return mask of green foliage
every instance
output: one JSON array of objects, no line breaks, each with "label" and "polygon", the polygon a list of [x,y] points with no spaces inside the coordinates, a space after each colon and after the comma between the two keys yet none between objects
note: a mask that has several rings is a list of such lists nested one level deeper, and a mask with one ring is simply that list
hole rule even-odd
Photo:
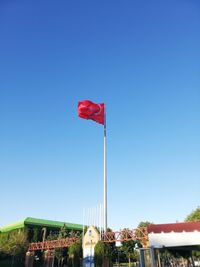
[{"label": "green foliage", "polygon": [[28,245],[27,238],[27,231],[23,230],[17,230],[19,231],[14,231],[10,233],[2,233],[0,236],[0,252],[12,256],[17,256],[24,255],[27,250]]},{"label": "green foliage", "polygon": [[[110,262],[112,262],[110,261],[115,262],[116,258],[116,252],[117,254],[116,247],[116,242],[110,242],[112,243],[107,243],[107,244],[110,248],[108,249],[109,253],[109,257],[108,255],[107,257]],[[107,228],[106,232],[114,233],[112,232],[114,231],[110,228]]]},{"label": "green foliage", "polygon": [[63,258],[63,249],[62,248],[59,248],[55,249],[55,258],[56,258],[58,262],[58,266],[62,265],[61,264],[61,262]]},{"label": "green foliage", "polygon": [[191,255],[191,251],[187,250],[175,249],[168,249],[169,252],[174,258],[178,258],[182,257],[186,259],[190,257]]},{"label": "green foliage", "polygon": [[0,253],[2,257],[3,261],[1,261],[0,265],[3,267],[3,266],[7,266],[6,264],[8,263],[8,266],[18,266],[22,266],[25,258],[25,253],[27,250],[28,244],[28,240],[27,242],[28,236],[27,231],[23,230],[17,230],[9,233],[1,233],[0,236]]},{"label": "green foliage", "polygon": [[122,249],[122,246],[116,246],[114,250],[113,257],[113,262],[118,262],[118,265],[122,265],[121,264],[126,262],[127,258]]},{"label": "green foliage", "polygon": [[[72,266],[77,267],[75,266],[80,266],[80,259],[82,256],[82,246],[81,239],[80,241],[75,243],[71,246],[69,247],[68,252],[68,257],[69,255],[68,262],[71,267]],[[75,232],[72,230],[68,230],[66,225],[64,224],[60,229],[59,233],[54,233],[52,230],[48,235],[46,240],[55,240],[73,237],[77,235],[80,236],[80,233],[76,232]],[[61,266],[67,259],[67,250],[62,248],[57,248],[55,251],[55,257],[59,266]]]},{"label": "green foliage", "polygon": [[47,241],[56,240],[58,239],[58,234],[51,231],[47,237],[46,239]]},{"label": "green foliage", "polygon": [[33,231],[33,235],[32,242],[38,242],[39,241],[39,237],[40,231],[38,228],[34,228]]},{"label": "green foliage", "polygon": [[[63,239],[67,237],[68,235],[67,228],[65,224],[61,227],[61,228],[58,234],[59,235],[54,236],[56,235],[51,233],[51,237],[50,235],[49,238],[53,238],[50,240],[57,239]],[[55,258],[56,258],[58,262],[58,266],[60,266],[65,257],[64,256],[64,249],[62,248],[57,248],[55,251]]]},{"label": "green foliage", "polygon": [[67,233],[67,228],[65,223],[61,228],[58,235],[58,239],[66,238],[68,234]]},{"label": "green foliage", "polygon": [[122,244],[121,250],[125,255],[129,262],[130,263],[132,261],[137,261],[138,259],[138,253],[135,249],[137,242],[138,241],[131,240],[129,241],[123,241]]},{"label": "green foliage", "polygon": [[137,245],[135,246],[139,247],[143,247],[147,245],[147,239],[144,237],[147,235],[147,231],[145,229],[149,224],[153,224],[152,222],[146,221],[141,221],[138,225],[137,229],[135,233],[136,237],[138,238],[137,243]]},{"label": "green foliage", "polygon": [[135,249],[136,241],[132,240],[128,241],[123,241],[122,243],[122,247],[121,249],[125,254],[127,258],[135,259]]},{"label": "green foliage", "polygon": [[68,250],[69,260],[68,264],[71,266],[75,267],[79,267],[80,265],[80,260],[82,257],[82,241],[80,240],[76,242],[71,245]]},{"label": "green foliage", "polygon": [[100,241],[96,244],[94,254],[94,258],[95,266],[100,267],[102,266],[104,260],[106,259],[111,260],[112,254],[112,250],[110,246],[108,246],[110,245],[101,241]]},{"label": "green foliage", "polygon": [[196,258],[200,258],[200,246],[198,246],[198,250],[192,251],[192,255]]},{"label": "green foliage", "polygon": [[185,219],[185,222],[194,221],[199,221],[200,219],[200,207],[198,207],[190,213]]},{"label": "green foliage", "polygon": [[[129,265],[130,267],[131,261],[138,261],[139,255],[138,256],[138,251],[135,249],[142,246],[139,240],[130,240],[128,241],[123,241],[122,243],[121,250],[122,252],[126,257],[128,259]],[[124,229],[124,236],[127,238],[131,237],[131,230],[127,229]],[[139,231],[137,232],[136,230],[136,236],[137,234],[140,239],[141,232]],[[145,224],[147,223],[141,222],[140,227],[144,227],[144,223]],[[130,231],[130,235],[129,233]]]},{"label": "green foliage", "polygon": [[[185,222],[198,221],[200,221],[200,208],[199,206],[188,215],[187,216],[185,219]],[[199,250],[197,251],[193,251],[193,256],[198,257],[200,257],[200,252]]]},{"label": "green foliage", "polygon": [[154,224],[152,222],[146,221],[141,221],[138,225],[138,227],[145,227],[150,224]]}]

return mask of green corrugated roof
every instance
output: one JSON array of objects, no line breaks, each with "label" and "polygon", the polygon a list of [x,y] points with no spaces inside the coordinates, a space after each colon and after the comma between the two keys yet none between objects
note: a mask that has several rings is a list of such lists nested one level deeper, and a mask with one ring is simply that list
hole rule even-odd
[{"label": "green corrugated roof", "polygon": [[20,221],[12,224],[9,224],[5,226],[0,228],[0,232],[4,233],[2,232],[8,232],[14,230],[19,229],[24,227],[24,221]]},{"label": "green corrugated roof", "polygon": [[22,221],[11,224],[5,226],[0,228],[0,232],[7,232],[18,229],[22,228],[26,225],[33,225],[45,227],[60,228],[65,224],[67,228],[67,229],[74,230],[82,230],[82,225],[78,224],[69,223],[65,222],[56,221],[40,219],[28,217]]},{"label": "green corrugated roof", "polygon": [[77,230],[82,230],[82,225],[78,224],[64,222],[56,221],[49,220],[39,219],[29,217],[27,218],[26,218],[24,222],[26,226],[27,225],[39,225],[52,227],[59,228],[63,226],[64,226],[64,223],[68,229]]}]

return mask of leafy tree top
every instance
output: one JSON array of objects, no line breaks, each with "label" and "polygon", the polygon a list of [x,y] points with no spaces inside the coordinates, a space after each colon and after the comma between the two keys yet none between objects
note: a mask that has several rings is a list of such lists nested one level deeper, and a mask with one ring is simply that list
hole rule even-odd
[{"label": "leafy tree top", "polygon": [[14,256],[24,254],[27,249],[28,245],[27,239],[28,235],[27,236],[27,231],[23,230],[16,230],[18,231],[13,231],[10,233],[5,233],[1,234],[0,239],[0,253],[2,252],[5,254]]},{"label": "leafy tree top", "polygon": [[138,227],[145,227],[150,224],[154,224],[152,222],[146,221],[141,221],[138,225]]},{"label": "leafy tree top", "polygon": [[190,213],[185,219],[185,222],[196,221],[200,221],[200,207],[198,207]]}]

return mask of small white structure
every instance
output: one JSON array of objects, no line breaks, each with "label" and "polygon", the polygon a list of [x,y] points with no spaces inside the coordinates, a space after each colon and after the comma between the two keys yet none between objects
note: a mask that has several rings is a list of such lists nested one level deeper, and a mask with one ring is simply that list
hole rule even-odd
[{"label": "small white structure", "polygon": [[94,226],[90,226],[87,230],[86,234],[84,235],[83,242],[83,266],[88,267],[94,267],[94,249],[96,245],[100,239],[100,235],[96,228]]}]

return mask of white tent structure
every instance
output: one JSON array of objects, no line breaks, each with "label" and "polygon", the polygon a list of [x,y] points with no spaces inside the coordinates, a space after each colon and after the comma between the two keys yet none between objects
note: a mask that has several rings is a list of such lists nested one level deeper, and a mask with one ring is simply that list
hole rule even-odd
[{"label": "white tent structure", "polygon": [[182,223],[166,224],[161,224],[149,225],[147,229],[148,233],[149,243],[149,245],[155,248],[174,247],[196,246],[200,245],[200,221],[196,222],[186,222]]}]

